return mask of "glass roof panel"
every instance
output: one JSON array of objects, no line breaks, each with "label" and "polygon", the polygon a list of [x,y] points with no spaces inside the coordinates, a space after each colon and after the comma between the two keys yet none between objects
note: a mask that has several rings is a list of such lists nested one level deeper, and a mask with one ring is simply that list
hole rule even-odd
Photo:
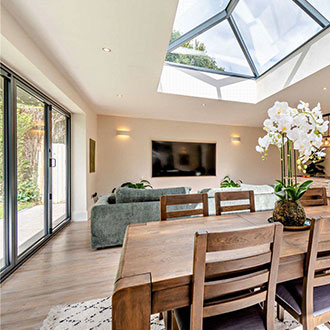
[{"label": "glass roof panel", "polygon": [[330,20],[330,1],[328,0],[308,0],[309,3],[316,9],[326,18],[329,20]]},{"label": "glass roof panel", "polygon": [[197,37],[177,48],[170,53],[167,54],[166,61],[176,63],[215,70],[254,76],[227,20],[225,20],[209,30],[201,34]]},{"label": "glass roof panel", "polygon": [[244,40],[252,58],[260,74],[261,74],[274,65],[320,31],[321,27],[308,15],[298,6],[293,1],[287,0],[240,0],[237,5],[232,15]]},{"label": "glass roof panel", "polygon": [[172,41],[179,37],[215,15],[224,10],[228,4],[229,0],[179,0],[174,25],[172,30],[178,33],[172,33]]}]

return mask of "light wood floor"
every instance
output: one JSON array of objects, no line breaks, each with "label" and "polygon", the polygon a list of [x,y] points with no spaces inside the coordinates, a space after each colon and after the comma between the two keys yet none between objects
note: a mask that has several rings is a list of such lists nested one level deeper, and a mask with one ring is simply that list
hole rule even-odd
[{"label": "light wood floor", "polygon": [[1,285],[1,330],[39,329],[52,306],[71,303],[110,296],[112,291],[120,256],[120,248],[112,248],[94,251],[90,247],[90,237],[89,222],[79,222],[70,224],[53,238]]}]

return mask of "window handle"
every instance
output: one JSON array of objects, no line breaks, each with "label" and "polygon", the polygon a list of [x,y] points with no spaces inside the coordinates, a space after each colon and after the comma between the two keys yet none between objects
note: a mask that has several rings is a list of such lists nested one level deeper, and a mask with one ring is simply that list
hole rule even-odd
[{"label": "window handle", "polygon": [[56,159],[54,158],[50,158],[50,167],[56,167]]}]

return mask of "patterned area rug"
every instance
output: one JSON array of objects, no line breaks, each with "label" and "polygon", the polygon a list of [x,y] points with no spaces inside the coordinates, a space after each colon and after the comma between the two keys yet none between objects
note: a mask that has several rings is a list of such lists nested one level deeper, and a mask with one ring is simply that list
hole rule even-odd
[{"label": "patterned area rug", "polygon": [[[77,330],[90,330],[94,329],[103,330],[107,330],[111,329],[111,312],[112,308],[111,301],[111,297],[107,297],[107,298],[92,300],[64,306],[56,306],[51,309],[47,317],[44,321],[40,329],[41,330],[68,330],[72,329]],[[301,330],[302,328],[289,314],[285,313],[285,319],[284,323],[280,322],[276,319],[275,330],[288,330],[290,329]],[[152,315],[150,320],[151,330],[165,330],[163,321],[158,321],[158,314],[156,315]],[[318,330],[328,329],[328,328],[321,326]]]}]

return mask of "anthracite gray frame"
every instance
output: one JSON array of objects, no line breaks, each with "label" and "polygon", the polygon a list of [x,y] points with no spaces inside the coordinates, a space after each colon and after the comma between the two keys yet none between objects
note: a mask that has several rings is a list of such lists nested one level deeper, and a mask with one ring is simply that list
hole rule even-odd
[{"label": "anthracite gray frame", "polygon": [[[50,98],[0,62],[0,74],[4,79],[4,128],[4,158],[4,219],[6,219],[4,227],[4,254],[5,266],[1,271],[1,282],[5,279],[60,230],[71,221],[71,114]],[[44,103],[45,132],[44,159],[45,166],[44,171],[44,236],[20,255],[18,257],[17,244],[17,203],[16,199],[17,185],[17,153],[16,118],[17,110],[16,104],[17,88],[18,86]],[[67,203],[66,216],[60,224],[56,228],[52,228],[51,195],[51,177],[52,173],[50,165],[51,147],[51,117],[52,111],[57,111],[66,116],[67,124],[67,134],[66,138],[67,146]]]},{"label": "anthracite gray frame", "polygon": [[172,42],[168,45],[167,53],[171,52],[182,45],[227,19],[236,38],[251,69],[253,76],[230,72],[220,71],[187,65],[178,63],[166,62],[167,65],[192,69],[195,70],[210,72],[225,75],[247,78],[259,78],[273,68],[283,61],[298,49],[304,46],[308,42],[324,30],[330,26],[330,22],[315,8],[306,0],[287,0],[292,1],[308,14],[314,21],[322,27],[322,30],[286,56],[264,72],[260,74],[257,69],[240,32],[232,15],[232,13],[239,1],[240,0],[230,0],[226,8],[209,19],[187,32]]}]

